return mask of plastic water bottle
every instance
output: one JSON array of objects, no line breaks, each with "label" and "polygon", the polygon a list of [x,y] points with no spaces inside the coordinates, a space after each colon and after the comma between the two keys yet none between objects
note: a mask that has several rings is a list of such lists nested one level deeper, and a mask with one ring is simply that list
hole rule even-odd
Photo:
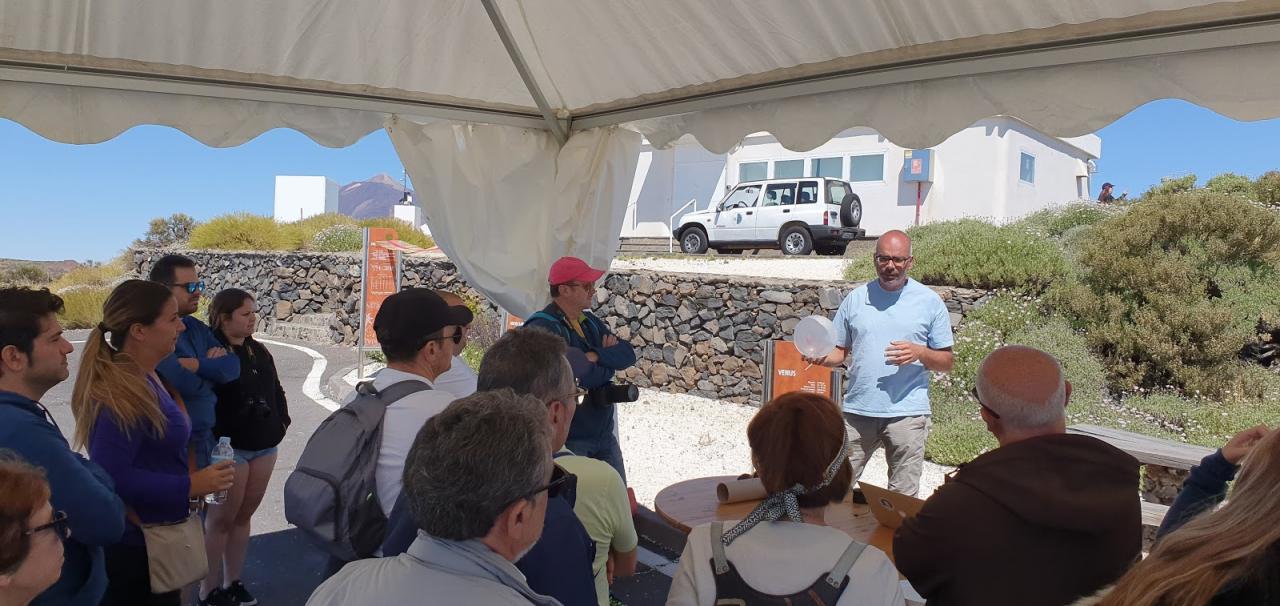
[{"label": "plastic water bottle", "polygon": [[[215,465],[223,461],[234,461],[235,453],[229,437],[219,437],[219,441],[213,450],[211,456],[211,463]],[[204,496],[206,503],[213,504],[220,504],[224,503],[227,497],[227,490],[221,490]]]}]

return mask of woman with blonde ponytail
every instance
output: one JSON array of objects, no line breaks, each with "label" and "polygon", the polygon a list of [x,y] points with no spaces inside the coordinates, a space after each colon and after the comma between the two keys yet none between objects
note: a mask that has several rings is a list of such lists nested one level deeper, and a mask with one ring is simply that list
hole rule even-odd
[{"label": "woman with blonde ponytail", "polygon": [[[1280,606],[1280,431],[1259,426],[1237,434],[1222,449],[1206,457],[1191,473],[1167,517],[1153,552],[1122,577],[1111,590],[1077,602],[1076,606]],[[1236,474],[1237,464],[1240,470],[1230,500],[1215,511],[1210,511],[1225,497],[1228,483]]]},{"label": "woman with blonde ponytail", "polygon": [[190,499],[230,487],[235,473],[230,461],[192,472],[186,453],[191,424],[180,403],[175,401],[155,372],[156,365],[173,351],[178,334],[183,330],[176,301],[165,285],[139,280],[128,280],[114,289],[104,305],[102,322],[89,334],[72,396],[72,410],[76,420],[75,442],[88,449],[91,458],[107,471],[131,515],[120,544],[105,547],[108,587],[103,605],[178,605],[181,600],[177,591],[160,594],[151,593],[146,545],[136,519],[145,524],[175,523],[188,519]]}]

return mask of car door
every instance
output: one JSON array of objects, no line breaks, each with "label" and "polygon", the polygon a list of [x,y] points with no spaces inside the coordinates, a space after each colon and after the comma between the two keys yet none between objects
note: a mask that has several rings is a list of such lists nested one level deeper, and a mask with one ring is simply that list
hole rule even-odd
[{"label": "car door", "polygon": [[759,183],[741,185],[728,195],[718,206],[708,237],[710,243],[750,240],[755,224],[755,214],[762,187]]},{"label": "car door", "polygon": [[760,209],[757,214],[753,240],[764,242],[775,242],[779,239],[779,228],[789,220],[795,208],[796,192],[797,186],[796,182],[771,183],[766,186],[761,199]]}]

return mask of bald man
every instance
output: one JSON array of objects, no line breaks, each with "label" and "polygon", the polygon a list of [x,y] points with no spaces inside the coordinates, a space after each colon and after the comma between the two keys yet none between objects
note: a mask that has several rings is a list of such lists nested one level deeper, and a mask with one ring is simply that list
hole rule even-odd
[{"label": "bald man", "polygon": [[1000,446],[965,465],[930,497],[916,517],[906,519],[895,535],[893,550],[897,567],[931,606],[979,605],[990,606],[1015,605],[1062,606],[1116,581],[1136,560],[1140,554],[1142,530],[1137,459],[1093,437],[1066,434],[1066,406],[1072,391],[1060,365],[1051,355],[1030,347],[1006,346],[987,356],[978,370],[976,392],[980,415]]},{"label": "bald man", "polygon": [[[462,327],[462,339],[453,344],[454,355],[450,369],[438,377],[435,383],[435,388],[448,392],[459,398],[467,397],[476,392],[477,388],[477,376],[475,372],[460,356],[467,345],[472,326],[469,322],[468,324]],[[443,290],[434,291],[451,307],[458,307],[469,310],[464,300],[456,294]]]},{"label": "bald man", "polygon": [[913,263],[910,237],[897,230],[884,233],[878,240],[873,259],[878,279],[854,290],[844,299],[833,320],[836,347],[826,358],[806,359],[812,363],[835,367],[850,359],[847,386],[842,405],[853,449],[850,459],[854,480],[858,479],[871,455],[883,444],[889,471],[889,490],[913,497],[918,493],[926,442],[931,425],[931,407],[928,393],[929,371],[949,372],[953,365],[953,338],[949,312],[937,292],[907,277]]}]

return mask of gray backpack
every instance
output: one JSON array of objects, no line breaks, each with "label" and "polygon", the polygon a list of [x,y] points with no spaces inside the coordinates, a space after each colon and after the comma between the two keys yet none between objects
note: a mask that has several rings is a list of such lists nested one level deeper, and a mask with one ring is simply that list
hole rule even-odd
[{"label": "gray backpack", "polygon": [[313,433],[284,488],[285,519],[311,537],[333,556],[345,562],[372,556],[385,539],[387,520],[378,497],[375,474],[381,444],[386,407],[400,398],[432,388],[423,381],[405,380],[378,391],[369,382],[358,384],[356,398],[330,415]]}]

